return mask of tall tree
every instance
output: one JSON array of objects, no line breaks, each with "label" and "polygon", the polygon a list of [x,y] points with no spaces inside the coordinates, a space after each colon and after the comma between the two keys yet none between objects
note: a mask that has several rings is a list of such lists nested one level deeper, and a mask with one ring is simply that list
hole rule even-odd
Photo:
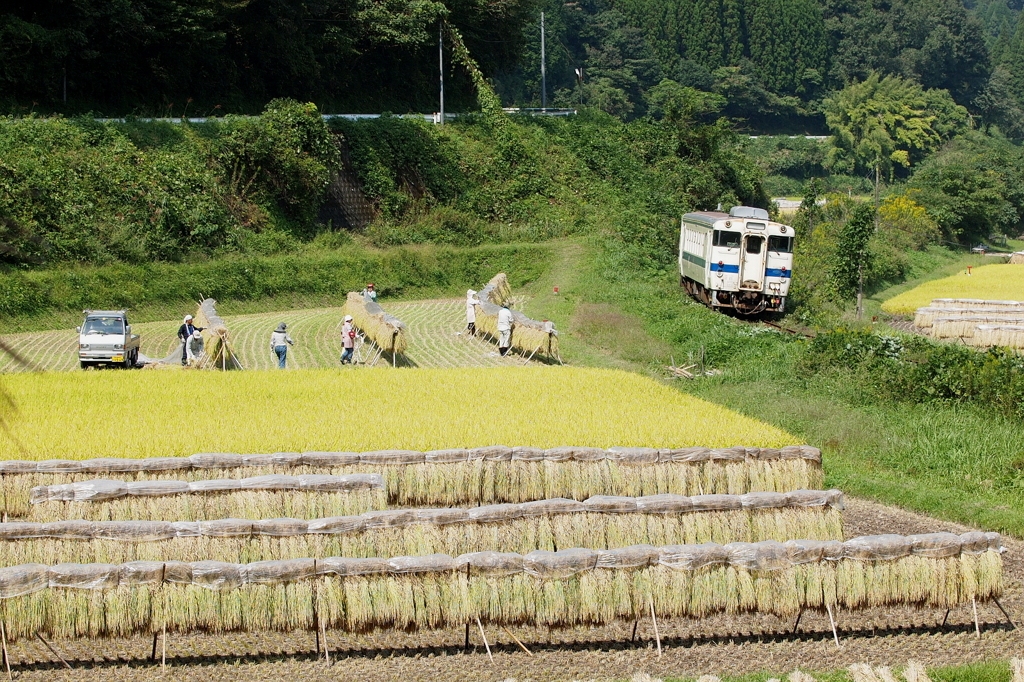
[{"label": "tall tree", "polygon": [[826,120],[832,134],[828,163],[836,170],[847,173],[867,169],[874,172],[877,186],[882,175],[891,176],[896,167],[909,168],[912,162],[937,147],[945,139],[967,127],[967,110],[952,102],[948,94],[940,91],[927,93],[917,83],[895,76],[882,76],[873,72],[865,81],[852,84],[824,102]]}]

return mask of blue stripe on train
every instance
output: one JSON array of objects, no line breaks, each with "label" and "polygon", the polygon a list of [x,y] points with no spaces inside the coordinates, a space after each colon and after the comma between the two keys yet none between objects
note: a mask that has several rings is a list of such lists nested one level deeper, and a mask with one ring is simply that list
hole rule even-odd
[{"label": "blue stripe on train", "polygon": [[[709,270],[713,273],[723,272],[735,274],[739,272],[739,266],[734,264],[724,264],[712,263]],[[765,275],[769,277],[778,277],[791,278],[793,270],[789,269],[771,268],[766,268]]]}]

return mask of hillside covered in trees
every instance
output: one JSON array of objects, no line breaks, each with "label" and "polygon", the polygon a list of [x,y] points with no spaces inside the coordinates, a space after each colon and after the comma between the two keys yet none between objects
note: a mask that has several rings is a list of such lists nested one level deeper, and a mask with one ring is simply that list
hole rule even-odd
[{"label": "hillside covered in trees", "polygon": [[[437,42],[442,21],[455,26],[507,105],[540,105],[540,12],[546,15],[548,105],[595,107],[628,120],[649,113],[648,91],[665,79],[724,97],[722,113],[756,130],[825,130],[820,103],[827,94],[874,72],[903,76],[929,89],[946,89],[968,112],[1015,134],[1024,128],[1024,31],[1016,31],[1021,0],[939,0],[505,0],[319,0],[299,4],[282,0],[244,0],[229,3],[204,0],[82,0],[75,2],[13,0],[0,15],[0,102],[9,113],[42,112],[154,115],[256,113],[272,98],[288,97],[315,102],[327,112],[436,111],[438,87]],[[469,77],[449,61],[446,67],[449,110],[469,110],[476,106]]]}]

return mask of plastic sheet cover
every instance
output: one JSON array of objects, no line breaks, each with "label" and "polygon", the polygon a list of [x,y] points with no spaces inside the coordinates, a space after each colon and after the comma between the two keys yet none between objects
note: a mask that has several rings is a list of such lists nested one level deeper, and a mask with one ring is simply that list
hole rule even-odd
[{"label": "plastic sheet cover", "polygon": [[517,553],[504,553],[492,551],[483,551],[464,554],[456,558],[456,562],[460,570],[468,569],[470,575],[477,575],[497,577],[520,573],[524,572],[524,557]]},{"label": "plastic sheet cover", "polygon": [[665,514],[674,513],[685,513],[693,511],[693,504],[690,498],[686,496],[673,494],[660,494],[656,495],[645,496],[636,498],[636,508],[638,512],[645,513],[661,513]]},{"label": "plastic sheet cover", "polygon": [[940,558],[956,556],[961,553],[962,543],[960,536],[952,533],[942,532],[938,533],[922,534],[906,536],[911,545],[911,552],[916,555],[925,556],[931,558]]},{"label": "plastic sheet cover", "polygon": [[50,568],[47,574],[50,587],[101,590],[117,587],[119,583],[120,566],[116,565],[96,563],[92,564],[62,563]]},{"label": "plastic sheet cover", "polygon": [[598,550],[598,556],[595,567],[605,569],[617,569],[636,568],[656,564],[660,556],[659,549],[649,544],[642,544],[607,550]]},{"label": "plastic sheet cover", "polygon": [[361,463],[368,464],[393,465],[400,465],[419,464],[425,462],[425,457],[424,452],[408,450],[380,450],[361,453],[360,458]]},{"label": "plastic sheet cover", "polygon": [[709,566],[728,563],[729,555],[723,546],[711,543],[706,543],[697,545],[684,545],[666,546],[660,548],[658,563],[674,569],[694,571]]},{"label": "plastic sheet cover", "polygon": [[558,514],[571,513],[577,513],[586,511],[585,505],[581,502],[564,498],[552,498],[548,499],[528,502],[519,505],[525,517],[545,516]]},{"label": "plastic sheet cover", "polygon": [[307,559],[273,560],[256,562],[245,565],[244,572],[245,582],[257,584],[271,584],[308,579],[317,574],[317,560]]},{"label": "plastic sheet cover", "polygon": [[724,548],[728,554],[730,565],[750,571],[774,571],[788,569],[791,565],[789,558],[789,553],[785,545],[776,541],[765,541],[754,543],[737,542],[727,544]]},{"label": "plastic sheet cover", "polygon": [[659,461],[659,451],[653,448],[635,447],[621,447],[617,446],[608,449],[608,458],[621,464],[626,465],[645,465],[654,464]]},{"label": "plastic sheet cover", "polygon": [[708,495],[700,495],[690,496],[693,511],[726,511],[742,509],[742,502],[739,496],[733,495],[712,494]]},{"label": "plastic sheet cover", "polygon": [[532,447],[512,447],[511,461],[544,461],[546,453],[544,449]]},{"label": "plastic sheet cover", "polygon": [[4,599],[22,596],[42,590],[49,586],[49,566],[33,563],[10,567],[0,568],[0,598]]},{"label": "plastic sheet cover", "polygon": [[885,535],[863,536],[850,539],[843,543],[845,548],[844,557],[852,559],[867,560],[888,560],[900,558],[909,555],[911,551],[911,543],[907,537],[893,534],[883,534]]},{"label": "plastic sheet cover", "polygon": [[191,563],[192,573],[192,584],[197,586],[216,591],[227,591],[239,588],[244,584],[244,565],[217,561],[200,561]]},{"label": "plastic sheet cover", "polygon": [[481,523],[498,522],[502,522],[509,521],[523,517],[522,505],[518,504],[506,503],[508,504],[500,504],[486,505],[468,509],[468,515],[470,520]]},{"label": "plastic sheet cover", "polygon": [[470,454],[468,450],[464,449],[444,449],[438,450],[428,451],[424,453],[426,463],[446,463],[465,462],[469,460]]},{"label": "plastic sheet cover", "polygon": [[446,572],[457,570],[458,564],[455,558],[445,554],[432,554],[424,556],[406,556],[394,557],[386,562],[391,573],[402,574],[433,573]]},{"label": "plastic sheet cover", "polygon": [[549,580],[565,578],[596,567],[598,555],[597,551],[588,549],[573,548],[555,552],[547,551],[532,551],[524,557],[523,565],[526,573],[535,577]]},{"label": "plastic sheet cover", "polygon": [[636,498],[631,497],[613,496],[600,496],[593,496],[584,501],[584,506],[588,512],[617,513],[632,513],[637,511],[637,503]]}]

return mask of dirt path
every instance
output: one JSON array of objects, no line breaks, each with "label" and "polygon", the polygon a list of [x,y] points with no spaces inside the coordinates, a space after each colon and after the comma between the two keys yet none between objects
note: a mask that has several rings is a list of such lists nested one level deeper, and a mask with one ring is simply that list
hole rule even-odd
[{"label": "dirt path", "polygon": [[[650,620],[639,623],[636,643],[630,643],[632,622],[608,627],[552,632],[543,629],[517,628],[512,632],[532,649],[533,657],[526,655],[502,629],[487,628],[495,663],[490,663],[477,630],[471,631],[471,651],[462,651],[463,630],[414,633],[384,632],[357,638],[329,631],[333,667],[316,659],[312,633],[257,635],[250,634],[171,636],[168,642],[168,673],[149,661],[151,638],[54,643],[76,669],[68,672],[39,641],[20,642],[11,646],[17,680],[145,681],[156,680],[292,680],[313,681],[357,678],[360,682],[435,680],[626,680],[639,671],[658,677],[739,674],[764,670],[778,676],[797,667],[811,671],[829,671],[862,661],[878,665],[903,665],[912,657],[930,667],[1024,656],[1024,630],[1011,630],[995,607],[985,604],[978,608],[984,631],[977,639],[970,607],[951,612],[946,627],[939,627],[945,612],[906,608],[837,614],[842,647],[836,648],[826,616],[805,614],[799,635],[791,634],[793,624],[769,616],[717,617],[698,622],[683,620],[659,620],[664,656],[657,657]],[[965,527],[897,509],[853,499],[846,513],[846,536],[883,533],[964,532]],[[1006,537],[1006,593],[1002,603],[1015,618],[1024,618],[1024,542]]]}]

